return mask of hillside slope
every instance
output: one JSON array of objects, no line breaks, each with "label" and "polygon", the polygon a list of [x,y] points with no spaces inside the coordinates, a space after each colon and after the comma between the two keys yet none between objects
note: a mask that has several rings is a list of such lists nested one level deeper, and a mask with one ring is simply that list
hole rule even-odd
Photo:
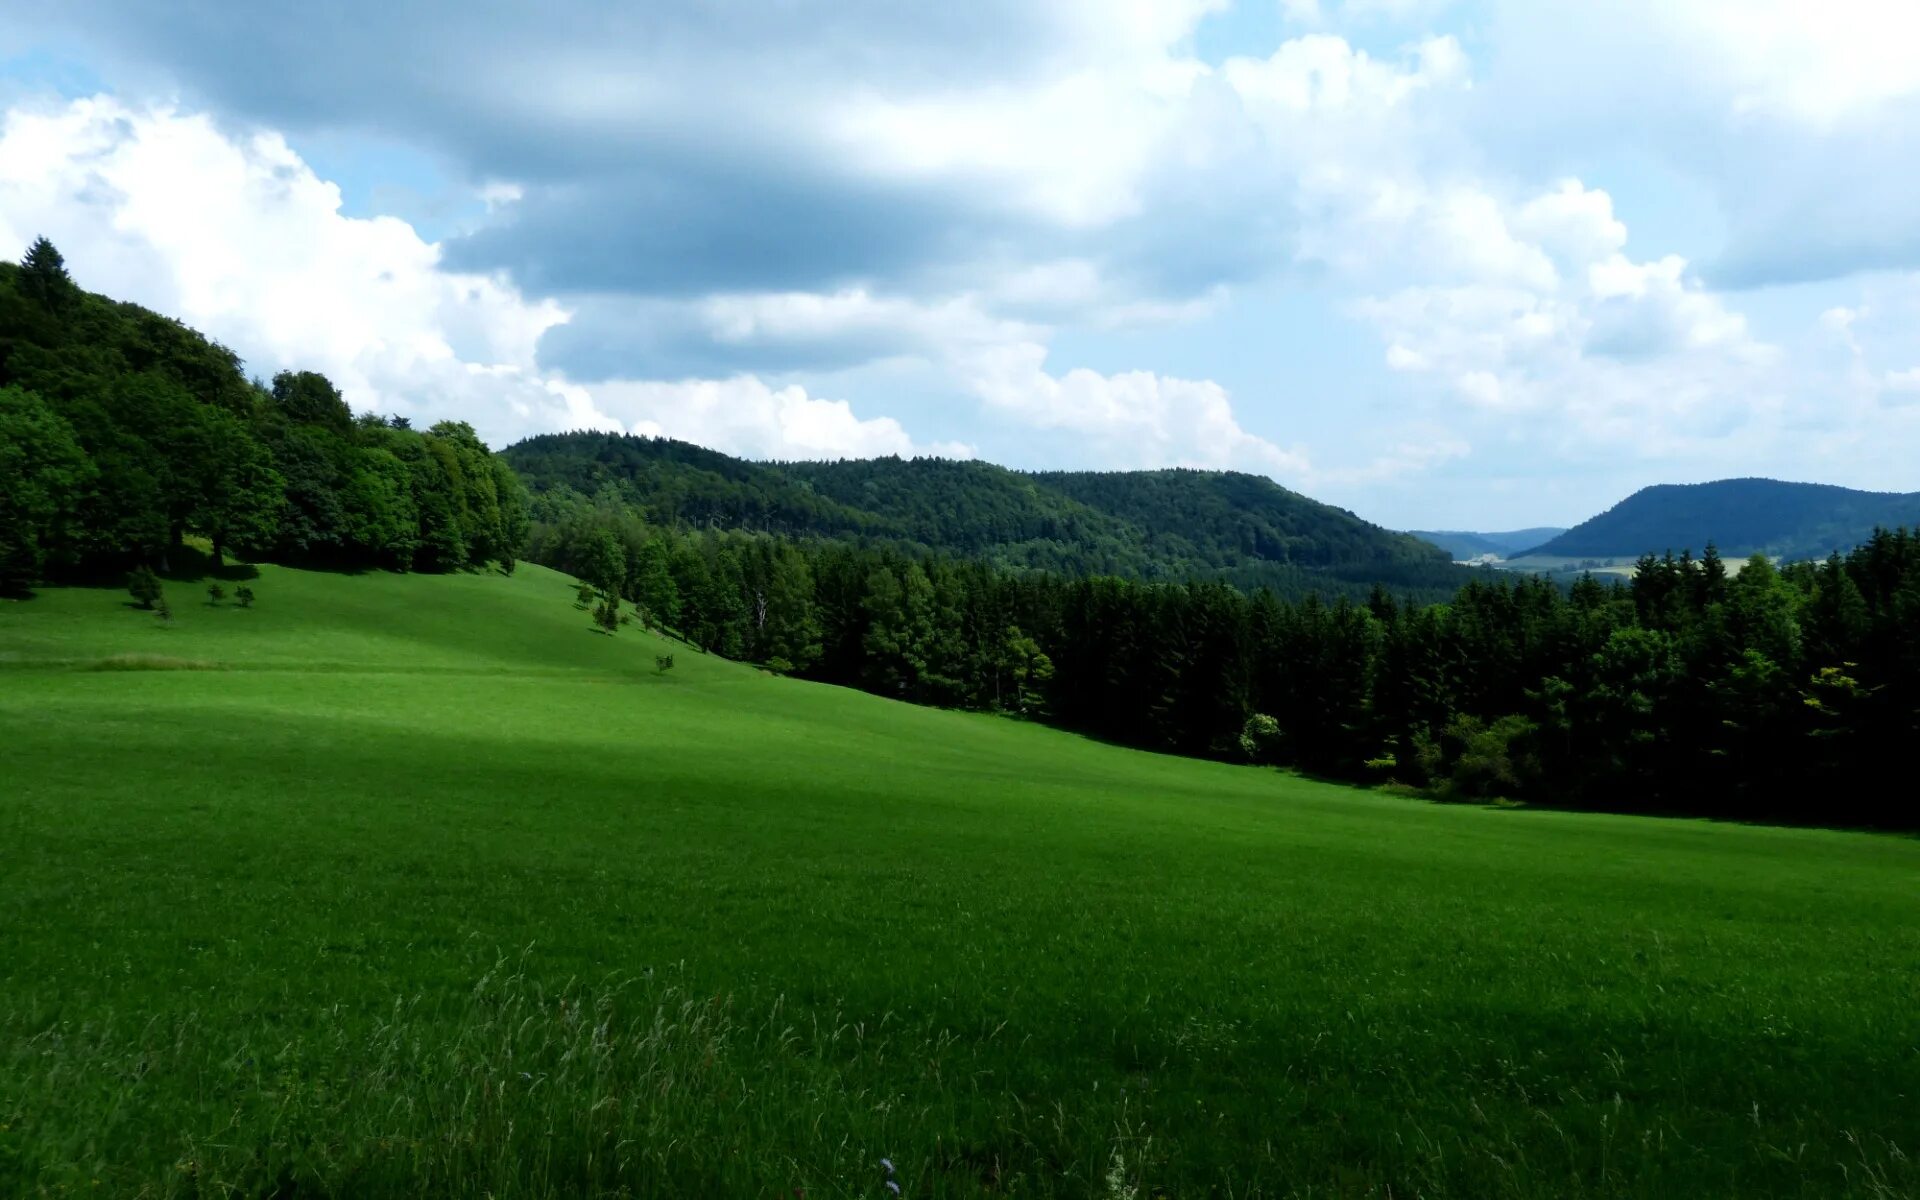
[{"label": "hillside slope", "polygon": [[1642,489],[1606,511],[1525,552],[1529,556],[1581,558],[1629,558],[1647,553],[1702,551],[1711,540],[1723,557],[1745,557],[1756,552],[1792,560],[1823,557],[1836,550],[1844,551],[1867,540],[1876,527],[1920,527],[1920,494],[1866,492],[1830,485],[1745,478],[1690,485],[1658,485]]},{"label": "hillside slope", "polygon": [[766,674],[637,633],[594,633],[564,577],[525,565],[513,576],[258,571],[256,607],[210,606],[177,580],[171,624],[127,607],[119,591],[56,588],[0,608],[0,913],[0,1194],[443,1196],[881,1195],[883,1155],[907,1196],[1090,1196],[1135,1187],[1145,1195],[1898,1195],[1920,1188],[1910,1144],[1920,1028],[1909,994],[1920,960],[1912,903],[1920,845],[1898,838],[1417,803],[1256,770],[1133,752],[1012,720],[926,709]]},{"label": "hillside slope", "polygon": [[1230,472],[1186,470],[1097,473],[1025,473],[981,462],[899,458],[811,463],[749,462],[672,440],[591,433],[538,435],[502,452],[539,498],[614,494],[652,524],[765,531],[783,535],[891,542],[985,561],[1010,569],[1154,579],[1223,578],[1247,586],[1268,585],[1290,595],[1313,589],[1361,593],[1373,582],[1439,600],[1470,578],[1434,547],[1282,488],[1266,478]]}]

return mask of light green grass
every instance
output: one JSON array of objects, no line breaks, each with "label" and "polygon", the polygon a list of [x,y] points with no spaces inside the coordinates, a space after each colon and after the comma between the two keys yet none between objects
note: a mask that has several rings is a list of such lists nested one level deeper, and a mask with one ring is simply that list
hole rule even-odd
[{"label": "light green grass", "polygon": [[[1920,843],[1866,835],[1430,805],[1265,772],[1138,753],[1007,720],[929,710],[771,676],[635,633],[594,634],[562,576],[525,566],[515,577],[344,576],[263,568],[253,610],[178,601],[169,627],[108,591],[58,590],[0,609],[0,1195],[279,1196],[879,1196],[887,1155],[907,1196],[1533,1196],[1907,1196],[1920,1181]],[[120,655],[220,664],[223,670],[92,670]]]}]

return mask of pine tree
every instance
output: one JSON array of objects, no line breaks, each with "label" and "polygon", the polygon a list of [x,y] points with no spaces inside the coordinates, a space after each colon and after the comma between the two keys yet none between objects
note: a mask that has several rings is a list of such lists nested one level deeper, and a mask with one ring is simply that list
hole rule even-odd
[{"label": "pine tree", "polygon": [[20,262],[20,279],[22,290],[52,312],[66,307],[76,288],[65,266],[64,258],[48,239],[43,236],[35,239]]}]

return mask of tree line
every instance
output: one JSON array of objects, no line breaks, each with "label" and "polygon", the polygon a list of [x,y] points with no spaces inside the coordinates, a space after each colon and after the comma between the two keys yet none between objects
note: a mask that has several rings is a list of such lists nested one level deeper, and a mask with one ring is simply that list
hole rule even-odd
[{"label": "tree line", "polygon": [[1583,578],[1569,588],[1521,575],[1476,578],[1443,604],[1408,603],[1379,588],[1363,601],[1242,591],[1213,580],[1171,584],[998,570],[989,564],[886,547],[650,526],[612,499],[577,501],[534,525],[527,554],[628,602],[641,619],[717,654],[913,702],[1025,714],[1135,747],[1298,768],[1324,777],[1424,789],[1434,794],[1619,811],[1905,827],[1920,825],[1920,807],[1905,789],[1884,787],[1882,756],[1920,740],[1920,534],[1883,530],[1849,555],[1779,567],[1757,556],[1732,569],[1714,553],[1644,558],[1630,583]]},{"label": "tree line", "polygon": [[1311,592],[1365,597],[1374,582],[1421,599],[1444,600],[1471,574],[1430,543],[1371,525],[1353,514],[1293,493],[1264,477],[1224,471],[1022,472],[978,461],[888,457],[826,462],[751,462],[671,439],[593,432],[537,435],[502,451],[536,495],[556,511],[581,497],[609,494],[650,524],[672,527],[717,527],[805,539],[818,538],[982,561],[1006,570],[1167,581],[1207,578],[1297,598]]},{"label": "tree line", "polygon": [[227,553],[305,564],[439,571],[514,560],[527,534],[526,496],[515,474],[462,422],[443,422],[416,432],[405,419],[353,414],[331,381],[318,373],[282,371],[268,383],[247,379],[235,354],[174,320],[79,289],[52,244],[40,238],[18,264],[0,264],[0,593],[20,594],[37,581],[107,575],[145,563],[164,569],[189,534],[207,539],[217,564]]}]

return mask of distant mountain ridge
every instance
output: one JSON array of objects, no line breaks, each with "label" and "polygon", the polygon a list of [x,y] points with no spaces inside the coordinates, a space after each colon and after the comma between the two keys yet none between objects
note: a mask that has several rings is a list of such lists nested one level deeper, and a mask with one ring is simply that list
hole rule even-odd
[{"label": "distant mountain ridge", "polygon": [[1409,531],[1412,536],[1420,538],[1444,549],[1458,562],[1490,555],[1503,559],[1532,548],[1565,532],[1563,527],[1537,527],[1528,529],[1500,532],[1446,531]]},{"label": "distant mountain ridge", "polygon": [[535,493],[536,511],[544,499],[613,494],[651,523],[902,544],[991,562],[1009,569],[1153,579],[1219,578],[1245,587],[1270,586],[1286,595],[1311,590],[1360,595],[1376,582],[1399,593],[1442,599],[1470,577],[1445,552],[1410,535],[1390,531],[1251,474],[1184,469],[1120,472],[1021,472],[979,461],[886,458],[821,462],[755,462],[675,440],[599,433],[537,435],[501,452]]},{"label": "distant mountain ridge", "polygon": [[1618,558],[1690,550],[1697,554],[1711,541],[1726,558],[1761,553],[1790,560],[1823,557],[1836,550],[1845,551],[1866,541],[1876,527],[1920,527],[1920,493],[1879,493],[1823,484],[1789,482],[1760,478],[1741,478],[1686,485],[1655,485],[1639,490],[1612,508],[1515,557]]}]

